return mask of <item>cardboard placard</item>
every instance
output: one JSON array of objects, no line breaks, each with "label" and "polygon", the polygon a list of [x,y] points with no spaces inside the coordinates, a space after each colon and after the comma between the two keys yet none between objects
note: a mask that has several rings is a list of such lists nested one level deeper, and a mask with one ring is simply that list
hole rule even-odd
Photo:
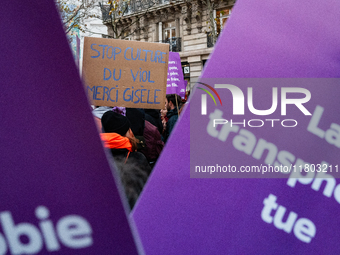
[{"label": "cardboard placard", "polygon": [[139,108],[160,109],[164,107],[166,92],[166,85],[169,51],[169,44],[151,43],[113,39],[91,38],[86,36],[84,41],[83,64],[83,75],[88,96],[93,105],[100,106],[115,106],[135,108]]}]

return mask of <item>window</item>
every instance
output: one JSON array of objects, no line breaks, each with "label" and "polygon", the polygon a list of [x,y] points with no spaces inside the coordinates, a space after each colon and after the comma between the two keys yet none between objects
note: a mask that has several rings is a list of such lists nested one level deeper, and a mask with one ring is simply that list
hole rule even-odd
[{"label": "window", "polygon": [[207,60],[202,60],[202,65],[204,70],[205,65],[207,62]]},{"label": "window", "polygon": [[218,36],[221,32],[227,21],[230,17],[232,9],[231,7],[226,9],[216,11],[216,30]]},{"label": "window", "polygon": [[181,50],[181,38],[179,38],[177,33],[176,32],[176,21],[172,21],[170,22],[166,22],[162,24],[163,43],[169,43],[170,47],[169,50],[173,52],[180,52]]},{"label": "window", "polygon": [[173,22],[167,22],[163,23],[163,40],[165,41],[169,41],[171,38],[176,37],[176,32],[175,21],[171,21]]}]

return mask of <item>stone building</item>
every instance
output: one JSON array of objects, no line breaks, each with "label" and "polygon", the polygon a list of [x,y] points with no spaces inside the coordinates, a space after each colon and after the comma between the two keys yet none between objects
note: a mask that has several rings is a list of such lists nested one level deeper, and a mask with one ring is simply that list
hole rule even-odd
[{"label": "stone building", "polygon": [[[169,43],[170,51],[179,52],[181,59],[184,77],[188,82],[187,90],[196,82],[214,46],[211,33],[214,28],[216,35],[220,33],[223,26],[229,17],[236,0],[222,0],[217,3],[212,0],[208,3],[203,0],[189,0],[185,1],[181,0],[156,0],[157,3],[150,2],[153,0],[131,0],[127,7],[125,13],[119,20],[117,24],[118,32],[122,34],[121,39],[142,41],[149,42],[158,42]],[[104,23],[108,28],[108,34],[112,37],[118,37],[113,35],[113,30],[110,24],[109,7],[104,5],[102,9]],[[214,22],[212,26],[208,15],[212,15]]]}]

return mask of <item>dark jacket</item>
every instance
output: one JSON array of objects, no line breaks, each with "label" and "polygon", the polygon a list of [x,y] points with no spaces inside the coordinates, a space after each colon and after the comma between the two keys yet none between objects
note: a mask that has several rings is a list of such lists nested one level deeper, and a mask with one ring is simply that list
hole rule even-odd
[{"label": "dark jacket", "polygon": [[162,134],[163,130],[163,126],[159,110],[151,109],[145,109],[145,120],[149,121],[152,125],[156,126],[160,134]]},{"label": "dark jacket", "polygon": [[126,149],[110,149],[112,155],[118,167],[118,162],[119,162],[123,163],[120,166],[122,170],[124,170],[128,168],[131,170],[131,169],[135,169],[136,172],[139,171],[145,172],[147,177],[151,172],[151,169],[146,158],[144,154],[140,152],[130,152]]},{"label": "dark jacket", "polygon": [[167,112],[166,116],[168,119],[166,126],[165,132],[163,138],[164,143],[166,143],[175,125],[178,118],[178,112],[176,106],[174,109]]},{"label": "dark jacket", "polygon": [[148,121],[145,121],[145,125],[143,137],[145,138],[146,146],[141,152],[144,154],[147,159],[149,163],[157,161],[158,158],[163,149],[164,145],[163,141],[161,140],[161,136],[157,128]]},{"label": "dark jacket", "polygon": [[126,108],[126,116],[131,124],[130,127],[132,131],[135,136],[143,136],[144,128],[145,114],[144,110],[135,108]]},{"label": "dark jacket", "polygon": [[[151,168],[146,158],[142,153],[138,152],[130,152],[131,148],[131,144],[128,142],[124,143],[120,143],[118,147],[115,143],[116,138],[110,142],[107,136],[101,136],[103,142],[106,148],[110,149],[112,155],[116,166],[120,176],[121,181],[124,187],[127,198],[131,209],[132,209],[137,200],[137,199],[143,188],[151,171]],[[122,137],[117,134],[113,133],[106,133],[106,135],[111,135],[114,137]]]},{"label": "dark jacket", "polygon": [[138,152],[130,152],[125,149],[111,149],[111,154],[112,154],[120,176],[121,181],[125,190],[126,195],[131,209],[132,210],[146,182],[151,171],[151,168],[145,157],[142,153]]}]

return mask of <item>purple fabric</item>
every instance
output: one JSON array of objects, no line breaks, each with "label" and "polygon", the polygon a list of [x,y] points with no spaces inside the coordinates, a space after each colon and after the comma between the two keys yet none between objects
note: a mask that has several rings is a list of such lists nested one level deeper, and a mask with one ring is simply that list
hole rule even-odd
[{"label": "purple fabric", "polygon": [[113,111],[124,116],[126,116],[126,108],[124,107],[113,107],[112,110]]},{"label": "purple fabric", "polygon": [[[331,0],[321,5],[316,1],[294,0],[273,2],[267,1],[248,2],[241,0],[234,6],[232,17],[228,20],[225,31],[219,39],[215,48],[218,52],[213,54],[214,58],[214,64],[208,64],[204,71],[203,77],[254,78],[266,78],[273,77],[277,78],[290,77],[298,78],[307,77],[315,78],[320,77],[340,77],[340,64],[339,57],[340,26],[333,26],[339,22],[339,1]],[[228,52],[228,57],[224,56],[221,52]]]},{"label": "purple fabric", "polygon": [[[336,243],[340,236],[338,226],[340,222],[339,204],[332,193],[330,198],[323,195],[324,185],[317,192],[311,188],[311,184],[305,185],[298,183],[294,188],[287,186],[287,179],[190,179],[190,139],[198,139],[200,146],[191,151],[208,164],[214,164],[214,153],[219,150],[223,152],[227,160],[235,158],[245,164],[253,164],[248,155],[235,150],[231,142],[220,142],[208,135],[206,130],[207,120],[198,116],[193,106],[190,112],[186,109],[171,136],[132,214],[147,254],[339,254],[340,250]],[[334,26],[340,23],[340,2],[334,0],[321,4],[316,1],[294,0],[278,1],[253,1],[239,0],[233,9],[233,13],[227,24],[203,73],[202,78],[306,78],[340,77],[340,26]],[[307,218],[316,225],[316,233],[309,244],[297,239],[293,231],[288,233],[260,219],[265,200],[270,194],[275,195],[277,204],[286,207],[285,221],[289,212],[296,212],[299,218]],[[323,157],[332,163],[338,164],[339,149],[333,145],[324,145],[325,141],[311,135],[304,129],[303,133],[282,131],[278,134],[258,132],[255,137],[266,139],[270,138],[279,147],[284,140],[304,148],[296,151],[298,156],[311,158],[315,155]],[[313,101],[312,114],[316,104],[325,106],[325,113],[321,128],[327,129],[331,123],[340,123],[339,105],[338,101],[339,89],[333,91],[316,87],[310,88],[318,101]],[[191,104],[195,104],[201,98],[195,93],[191,99]],[[202,129],[199,137],[189,130],[191,125],[191,130]]]},{"label": "purple fabric", "polygon": [[[1,253],[14,254],[9,247],[9,236],[3,226],[10,223],[4,217],[10,213],[18,232],[34,228],[40,233],[30,240],[23,233],[22,244],[30,246],[33,242],[37,242],[33,252],[17,252],[16,254],[32,253],[47,254],[49,249],[53,254],[137,254],[137,250],[126,214],[127,202],[122,203],[120,196],[120,184],[116,187],[116,182],[103,149],[83,87],[53,1],[29,1],[18,13],[18,6],[15,2],[5,1],[0,11],[1,20],[0,29],[7,36],[2,36],[2,46],[0,62],[1,88],[0,98],[1,106],[0,150],[1,156],[1,201],[0,208],[1,218],[0,229]],[[56,229],[62,218],[71,215],[77,215],[86,221],[92,230],[90,234],[92,243],[85,248],[73,248],[65,244],[72,238],[59,234],[66,231],[61,225]],[[50,235],[51,242],[48,246],[42,237],[43,219]],[[84,240],[81,236],[74,232],[73,238]],[[57,236],[53,240],[53,229]],[[74,225],[73,231],[80,230]],[[44,21],[48,21],[48,26]]]},{"label": "purple fabric", "polygon": [[169,52],[168,68],[167,85],[166,94],[178,94],[183,99],[184,99],[186,91],[186,84],[184,81],[184,77],[183,75],[179,53],[175,52]]}]

